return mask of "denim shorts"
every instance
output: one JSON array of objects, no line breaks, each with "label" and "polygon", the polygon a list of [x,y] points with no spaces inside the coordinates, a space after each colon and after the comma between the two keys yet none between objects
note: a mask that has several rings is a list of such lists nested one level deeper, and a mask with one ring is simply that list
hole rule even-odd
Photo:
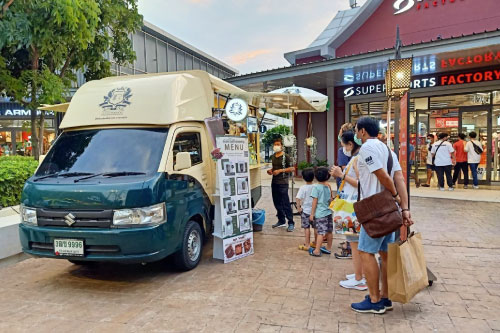
[{"label": "denim shorts", "polygon": [[361,226],[360,236],[359,237],[358,250],[367,253],[375,254],[379,252],[379,251],[386,252],[388,251],[388,244],[395,242],[395,234],[394,232],[388,235],[378,238],[373,238],[368,235],[365,230],[363,226]]},{"label": "denim shorts", "polygon": [[426,164],[427,171],[428,170],[436,171],[435,170],[435,166],[432,164]]}]

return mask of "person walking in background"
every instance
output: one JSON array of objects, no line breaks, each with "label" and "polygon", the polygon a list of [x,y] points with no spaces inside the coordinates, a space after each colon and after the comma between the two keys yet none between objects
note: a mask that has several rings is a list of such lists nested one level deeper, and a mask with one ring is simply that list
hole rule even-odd
[{"label": "person walking in background", "polygon": [[291,159],[283,150],[283,144],[281,138],[274,139],[273,149],[274,153],[272,157],[272,168],[266,172],[270,175],[273,175],[271,186],[273,203],[276,209],[277,213],[278,222],[271,227],[273,228],[282,227],[286,227],[286,220],[288,220],[288,227],[287,231],[292,232],[294,229],[293,215],[288,192],[289,186],[289,174],[294,171],[294,167],[291,164]]},{"label": "person walking in background", "polygon": [[450,191],[454,190],[453,184],[452,173],[452,166],[455,165],[455,155],[453,147],[448,141],[449,135],[446,133],[440,133],[438,136],[438,141],[434,143],[431,151],[435,168],[436,173],[438,178],[439,188],[441,191],[445,191],[444,184],[444,177],[446,174],[446,181]]},{"label": "person walking in background", "polygon": [[[329,170],[325,167],[318,167],[315,172],[315,177],[318,183],[314,185],[310,196],[313,198],[310,218],[310,222],[313,222],[317,233],[316,244],[315,248],[311,247],[309,250],[309,254],[316,257],[322,256],[320,253],[331,254],[333,237],[333,223],[332,212],[329,207],[330,200],[332,199],[332,193],[329,184],[327,183],[330,178]],[[325,236],[327,240],[327,247],[322,246]]]},{"label": "person walking in background", "polygon": [[[298,192],[296,197],[297,209],[301,216],[301,226],[304,230],[305,241],[303,245],[299,245],[299,249],[302,250],[308,251],[310,247],[310,227],[314,227],[310,220],[312,205],[313,198],[311,197],[311,193],[314,186],[313,182],[314,178],[314,170],[309,168],[303,170],[302,173],[303,180],[306,182],[306,185],[301,186]],[[314,241],[317,238],[315,233]]]},{"label": "person walking in background", "polygon": [[[406,227],[412,224],[411,216],[408,205],[408,197],[401,167],[395,154],[383,143],[377,139],[379,128],[378,120],[370,117],[363,117],[358,120],[355,131],[357,138],[362,140],[363,144],[360,149],[358,159],[359,181],[361,192],[361,200],[386,190],[391,193],[395,201],[399,203],[402,211],[404,228],[401,228],[401,239],[406,241]],[[363,226],[361,226],[358,246],[369,293],[362,302],[350,304],[353,311],[364,313],[371,313],[382,314],[394,307],[388,297],[387,265],[388,261],[388,245],[395,241],[395,232],[382,237],[372,238],[367,234]],[[378,253],[383,261],[380,269],[375,256]],[[387,170],[389,157],[392,157],[393,162],[391,171]],[[380,290],[380,276],[381,274],[382,289]]]},{"label": "person walking in background", "polygon": [[467,154],[467,159],[469,168],[470,168],[473,179],[473,189],[479,189],[477,169],[481,159],[481,155],[484,150],[484,146],[480,142],[476,140],[477,136],[477,132],[470,132],[469,134],[470,140],[465,146],[464,150]]},{"label": "person walking in background", "polygon": [[435,141],[435,137],[434,134],[429,133],[426,140],[427,148],[426,166],[427,170],[427,179],[426,184],[421,185],[424,187],[430,187],[432,177],[435,170],[435,167],[433,163],[433,157],[431,151],[432,151],[432,147]]},{"label": "person walking in background", "polygon": [[454,167],[453,178],[453,185],[455,186],[458,180],[458,179],[462,170],[464,181],[464,189],[468,188],[469,179],[468,166],[468,155],[465,151],[466,140],[465,142],[466,135],[463,133],[459,133],[459,140],[453,144],[453,148],[455,151],[456,159],[456,163]]},{"label": "person walking in background", "polygon": [[[348,164],[351,158],[351,157],[345,155],[343,149],[342,145],[341,145],[338,150],[337,155],[337,164],[343,171]],[[341,126],[341,128],[339,132],[338,139],[339,143],[343,143],[341,138],[343,133],[347,131],[352,131],[354,127],[352,123],[346,123]],[[341,182],[341,178],[337,177],[336,181],[337,185],[337,190],[339,187]]]}]

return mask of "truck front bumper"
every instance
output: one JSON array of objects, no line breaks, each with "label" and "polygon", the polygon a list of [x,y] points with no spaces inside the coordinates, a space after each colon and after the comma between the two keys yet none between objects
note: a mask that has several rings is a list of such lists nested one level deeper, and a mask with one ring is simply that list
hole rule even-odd
[{"label": "truck front bumper", "polygon": [[[135,228],[95,229],[52,227],[42,227],[19,224],[19,234],[23,252],[33,256],[60,259],[69,259],[85,261],[94,261],[132,263],[152,262],[160,260],[175,252],[176,245],[168,237],[168,233],[164,224],[156,226]],[[84,243],[84,256],[62,256],[54,254],[54,239],[65,239],[82,239]]]}]

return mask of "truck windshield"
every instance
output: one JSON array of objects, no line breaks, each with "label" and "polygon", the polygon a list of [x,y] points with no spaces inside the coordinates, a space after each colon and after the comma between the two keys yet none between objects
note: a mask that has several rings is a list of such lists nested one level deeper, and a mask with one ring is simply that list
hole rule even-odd
[{"label": "truck windshield", "polygon": [[142,174],[152,174],[157,172],[164,148],[168,130],[167,128],[153,129],[105,129],[72,131],[62,133],[43,161],[36,173],[36,177],[63,174],[87,175],[107,173]]}]

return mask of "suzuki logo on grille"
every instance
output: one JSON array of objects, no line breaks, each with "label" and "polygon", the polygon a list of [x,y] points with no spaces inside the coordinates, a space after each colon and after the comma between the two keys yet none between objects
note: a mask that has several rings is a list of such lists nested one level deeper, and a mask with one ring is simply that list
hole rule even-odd
[{"label": "suzuki logo on grille", "polygon": [[65,222],[68,226],[72,226],[75,222],[76,223],[75,219],[76,217],[71,213],[68,214],[64,217],[65,221]]}]

